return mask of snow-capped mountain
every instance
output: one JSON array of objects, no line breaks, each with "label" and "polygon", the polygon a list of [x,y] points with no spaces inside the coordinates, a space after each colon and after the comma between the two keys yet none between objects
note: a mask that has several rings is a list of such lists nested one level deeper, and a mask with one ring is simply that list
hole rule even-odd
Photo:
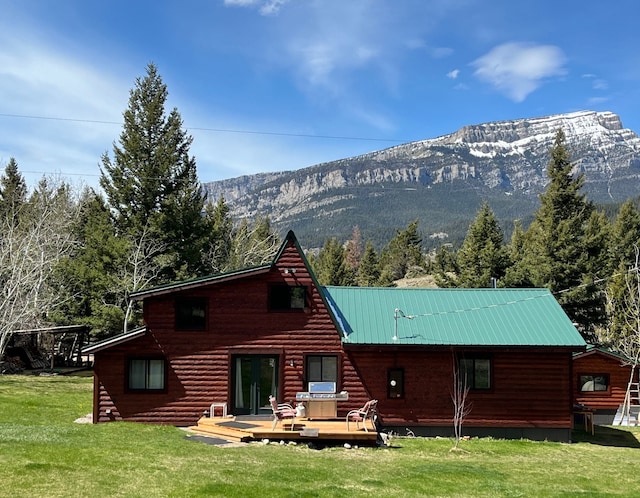
[{"label": "snow-capped mountain", "polygon": [[575,172],[585,174],[585,192],[590,199],[598,203],[619,202],[638,196],[640,183],[640,139],[636,133],[624,128],[619,117],[611,112],[584,111],[538,118],[496,122],[467,126],[449,135],[405,144],[366,154],[289,172],[267,173],[209,183],[204,186],[213,202],[223,195],[234,217],[269,216],[275,227],[283,230],[294,229],[301,240],[311,246],[321,243],[327,237],[347,238],[356,224],[368,239],[373,233],[384,236],[416,219],[427,237],[457,241],[473,219],[481,202],[487,200],[499,219],[510,225],[515,218],[528,218],[537,206],[538,196],[547,183],[546,169],[549,159],[549,152],[558,129],[565,133]]}]

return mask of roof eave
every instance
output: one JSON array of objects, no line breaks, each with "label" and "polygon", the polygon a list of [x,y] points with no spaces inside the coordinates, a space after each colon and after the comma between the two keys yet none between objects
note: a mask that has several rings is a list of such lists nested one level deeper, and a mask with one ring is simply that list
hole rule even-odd
[{"label": "roof eave", "polygon": [[116,346],[145,335],[147,331],[147,327],[143,326],[128,332],[114,336],[108,338],[86,346],[82,348],[82,354],[91,354]]},{"label": "roof eave", "polygon": [[178,291],[182,291],[189,290],[214,283],[224,282],[253,275],[258,275],[264,273],[268,273],[274,264],[270,263],[265,265],[245,269],[227,273],[218,274],[197,279],[169,284],[154,288],[131,293],[129,297],[132,301],[168,294]]}]

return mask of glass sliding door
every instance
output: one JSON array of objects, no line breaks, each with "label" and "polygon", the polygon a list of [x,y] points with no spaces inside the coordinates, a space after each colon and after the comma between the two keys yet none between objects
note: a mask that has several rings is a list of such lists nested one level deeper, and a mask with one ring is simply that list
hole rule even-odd
[{"label": "glass sliding door", "polygon": [[254,415],[271,413],[269,402],[269,395],[276,395],[277,391],[278,367],[278,357],[267,355],[239,355],[233,357],[232,380],[233,409],[232,413],[240,415]]}]

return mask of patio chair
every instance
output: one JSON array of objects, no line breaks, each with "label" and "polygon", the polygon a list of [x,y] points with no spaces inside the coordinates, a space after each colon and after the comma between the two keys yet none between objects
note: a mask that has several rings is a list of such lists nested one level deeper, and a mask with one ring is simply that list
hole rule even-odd
[{"label": "patio chair", "polygon": [[[281,403],[279,404],[274,396],[270,396],[269,399],[273,414],[274,417],[273,420],[272,430],[275,430],[278,421],[282,421],[286,419],[291,419],[291,430],[295,429],[294,428],[296,415],[296,410],[290,404],[286,403]],[[283,428],[284,430],[284,423],[282,423]]]},{"label": "patio chair", "polygon": [[362,408],[349,411],[346,416],[346,423],[347,431],[349,431],[349,421],[355,421],[357,430],[359,430],[359,424],[362,422],[365,432],[368,432],[367,423],[367,419],[371,420],[373,426],[375,427],[375,422],[374,418],[376,414],[376,410],[378,401],[373,399],[366,402]]}]

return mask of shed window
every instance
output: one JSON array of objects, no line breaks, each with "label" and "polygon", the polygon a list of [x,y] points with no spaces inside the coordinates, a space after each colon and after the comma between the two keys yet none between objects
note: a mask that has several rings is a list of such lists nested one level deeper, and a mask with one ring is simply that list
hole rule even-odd
[{"label": "shed window", "polygon": [[388,370],[388,398],[395,399],[404,397],[404,368],[392,368]]},{"label": "shed window", "polygon": [[152,390],[156,391],[165,389],[165,382],[166,372],[164,359],[129,359],[128,382],[128,388],[132,390]]},{"label": "shed window", "polygon": [[609,390],[609,376],[606,374],[586,374],[579,376],[579,390],[582,392],[604,392]]},{"label": "shed window", "polygon": [[305,286],[292,286],[284,284],[278,284],[274,285],[271,285],[269,291],[269,309],[281,311],[286,310],[301,310],[305,309],[307,292]]},{"label": "shed window", "polygon": [[460,378],[465,381],[469,389],[478,390],[485,390],[491,388],[491,359],[479,357],[475,358],[459,358],[459,366]]},{"label": "shed window", "polygon": [[207,306],[207,298],[184,298],[175,300],[176,330],[206,330]]}]

